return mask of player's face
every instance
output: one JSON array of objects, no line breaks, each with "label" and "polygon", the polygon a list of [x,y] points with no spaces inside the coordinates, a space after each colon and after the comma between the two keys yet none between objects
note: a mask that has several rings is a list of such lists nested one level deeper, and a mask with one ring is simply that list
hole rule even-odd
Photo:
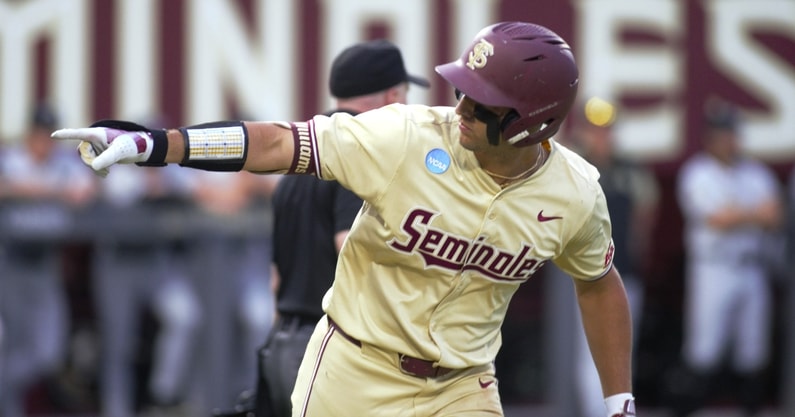
[{"label": "player's face", "polygon": [[511,110],[506,108],[483,105],[471,99],[457,91],[456,95],[459,101],[456,107],[456,112],[460,117],[460,121],[459,125],[460,135],[459,141],[463,147],[473,151],[487,149],[493,145],[489,145],[486,130],[487,126],[486,122],[483,118],[483,113],[491,113],[495,115],[500,119]]}]

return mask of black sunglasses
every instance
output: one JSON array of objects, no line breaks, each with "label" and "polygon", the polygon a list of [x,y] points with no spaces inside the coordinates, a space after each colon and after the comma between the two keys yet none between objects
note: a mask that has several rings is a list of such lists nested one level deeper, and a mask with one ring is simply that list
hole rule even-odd
[{"label": "black sunglasses", "polygon": [[[499,120],[500,116],[492,111],[487,109],[482,105],[476,101],[472,100],[474,102],[473,115],[476,119],[484,123],[489,123],[490,121]],[[457,88],[454,90],[455,98],[460,101],[465,95]]]}]

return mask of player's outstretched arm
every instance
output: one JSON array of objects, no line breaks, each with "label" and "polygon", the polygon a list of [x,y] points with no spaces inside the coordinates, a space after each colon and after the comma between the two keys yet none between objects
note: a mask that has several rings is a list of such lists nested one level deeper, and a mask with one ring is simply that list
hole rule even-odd
[{"label": "player's outstretched arm", "polygon": [[627,417],[635,415],[632,392],[631,363],[632,341],[631,318],[628,302],[621,278],[617,270],[613,267],[606,275],[594,281],[575,280],[575,286],[583,324],[589,347],[600,377],[609,417]]},{"label": "player's outstretched arm", "polygon": [[119,163],[133,163],[146,166],[158,166],[170,163],[179,163],[184,166],[208,170],[227,171],[277,172],[287,170],[292,164],[294,145],[291,131],[285,127],[271,122],[219,122],[166,130],[152,130],[130,122],[112,121],[99,121],[89,128],[61,129],[54,132],[51,137],[60,140],[80,140],[78,149],[84,162],[101,175],[105,175],[110,166]]},{"label": "player's outstretched arm", "polygon": [[264,122],[247,122],[246,126],[249,133],[249,152],[243,169],[248,171],[261,173],[268,172],[278,172],[288,170],[292,166],[295,149],[295,144],[291,130],[279,124]]}]

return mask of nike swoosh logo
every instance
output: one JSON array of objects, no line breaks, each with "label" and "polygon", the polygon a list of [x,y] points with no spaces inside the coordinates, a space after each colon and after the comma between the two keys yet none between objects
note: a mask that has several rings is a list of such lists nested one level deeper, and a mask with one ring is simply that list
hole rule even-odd
[{"label": "nike swoosh logo", "polygon": [[543,215],[543,210],[541,210],[538,214],[536,219],[540,222],[544,222],[558,219],[562,219],[562,217],[560,216],[550,216],[548,217]]},{"label": "nike swoosh logo", "polygon": [[481,388],[484,389],[488,388],[488,387],[496,381],[492,380],[491,380],[484,382],[480,379],[482,378],[478,378],[478,382]]}]

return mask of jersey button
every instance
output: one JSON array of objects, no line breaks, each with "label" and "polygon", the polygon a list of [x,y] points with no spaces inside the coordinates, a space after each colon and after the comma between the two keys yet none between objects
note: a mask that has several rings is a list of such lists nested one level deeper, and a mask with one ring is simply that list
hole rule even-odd
[{"label": "jersey button", "polygon": [[496,219],[496,213],[493,212],[488,215],[488,217],[491,221],[492,220]]}]

